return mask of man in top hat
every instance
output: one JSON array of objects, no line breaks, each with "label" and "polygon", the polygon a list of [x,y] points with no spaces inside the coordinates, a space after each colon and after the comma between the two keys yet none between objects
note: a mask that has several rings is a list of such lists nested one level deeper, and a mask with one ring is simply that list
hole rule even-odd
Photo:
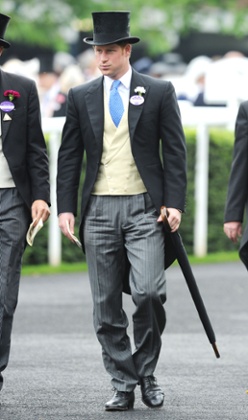
[{"label": "man in top hat", "polygon": [[[14,313],[17,303],[22,257],[26,244],[26,234],[32,219],[36,225],[40,219],[45,222],[49,216],[49,184],[48,161],[45,143],[40,123],[38,95],[34,81],[24,77],[5,72],[0,69],[0,196],[0,338],[0,390],[3,384],[2,371],[6,368],[9,358],[12,326]],[[10,43],[4,39],[5,33],[10,17],[0,14],[0,56],[5,49],[10,47]]]},{"label": "man in top hat", "polygon": [[229,178],[224,216],[224,232],[226,235],[232,242],[237,243],[240,238],[239,249],[239,256],[248,271],[248,225],[247,220],[248,208],[247,204],[248,200],[248,194],[247,173],[248,169],[247,154],[247,150],[248,138],[247,134],[248,126],[248,101],[242,101],[239,106],[236,118],[235,127],[235,141],[233,151],[233,159]]},{"label": "man in top hat", "polygon": [[[165,238],[159,209],[164,204],[169,210],[169,222],[173,233],[178,229],[185,204],[186,178],[186,146],[175,92],[171,83],[137,73],[130,65],[132,46],[140,40],[129,33],[129,12],[98,12],[93,14],[94,32],[92,37],[85,38],[84,42],[93,46],[98,66],[104,76],[70,90],[68,98],[68,107],[58,162],[57,193],[59,224],[64,235],[73,240],[71,235],[74,231],[74,222],[77,211],[77,196],[84,152],[86,156],[86,171],[82,194],[80,236],[87,259],[94,309],[94,327],[101,346],[104,365],[111,378],[115,393],[105,405],[106,410],[127,410],[134,405],[134,388],[140,384],[142,400],[150,408],[162,407],[164,400],[164,394],[154,375],[161,348],[161,335],[165,326],[165,311],[163,305],[166,299],[164,268],[164,256],[170,251],[165,245]],[[122,305],[123,284],[127,274],[131,294],[135,307],[133,318],[134,351],[131,350],[130,338],[127,333],[128,320]]]}]

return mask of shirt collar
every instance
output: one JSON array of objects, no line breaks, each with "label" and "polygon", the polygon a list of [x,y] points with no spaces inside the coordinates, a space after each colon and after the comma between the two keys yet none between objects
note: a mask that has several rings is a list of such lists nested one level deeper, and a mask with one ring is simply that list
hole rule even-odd
[{"label": "shirt collar", "polygon": [[[130,88],[132,74],[132,70],[130,65],[129,68],[127,72],[119,79],[125,88],[129,90]],[[112,84],[114,80],[114,79],[111,78],[107,76],[104,76],[104,84],[107,91],[110,91]]]}]

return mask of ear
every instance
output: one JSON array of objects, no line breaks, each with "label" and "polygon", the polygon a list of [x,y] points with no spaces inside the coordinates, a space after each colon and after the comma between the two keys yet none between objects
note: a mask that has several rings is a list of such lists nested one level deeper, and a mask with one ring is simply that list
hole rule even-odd
[{"label": "ear", "polygon": [[132,47],[132,45],[130,44],[126,44],[125,47],[126,54],[129,56],[131,55]]}]

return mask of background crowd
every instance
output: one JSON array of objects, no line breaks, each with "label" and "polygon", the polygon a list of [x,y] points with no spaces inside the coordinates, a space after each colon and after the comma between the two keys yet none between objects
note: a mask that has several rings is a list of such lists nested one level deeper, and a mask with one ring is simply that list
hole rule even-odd
[{"label": "background crowd", "polygon": [[[238,51],[230,51],[222,56],[209,57],[205,55],[201,55],[194,58],[188,63],[184,62],[180,54],[176,53],[165,53],[157,62],[146,56],[132,62],[132,66],[141,73],[171,81],[175,88],[178,100],[193,106],[227,106],[234,103],[237,105],[248,97],[248,93],[245,82],[248,76],[248,58],[242,53]],[[67,52],[58,52],[52,57],[47,60],[36,58],[26,61],[15,58],[8,59],[2,66],[3,70],[30,77],[36,81],[40,99],[42,117],[50,117],[65,116],[66,99],[69,89],[77,85],[82,84],[100,75],[99,71],[96,65],[92,48],[88,48],[76,57]]]}]

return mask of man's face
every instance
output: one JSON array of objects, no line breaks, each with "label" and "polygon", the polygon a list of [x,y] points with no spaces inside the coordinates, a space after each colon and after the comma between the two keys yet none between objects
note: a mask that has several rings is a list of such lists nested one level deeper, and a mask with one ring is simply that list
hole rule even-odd
[{"label": "man's face", "polygon": [[111,45],[98,46],[94,46],[95,53],[97,65],[103,75],[106,75],[114,79],[118,79],[124,75],[128,71],[129,65],[129,60],[131,53],[131,45],[127,43],[124,47],[117,44],[109,44]]},{"label": "man's face", "polygon": [[2,46],[0,46],[0,56],[1,56],[4,50],[4,47]]}]

